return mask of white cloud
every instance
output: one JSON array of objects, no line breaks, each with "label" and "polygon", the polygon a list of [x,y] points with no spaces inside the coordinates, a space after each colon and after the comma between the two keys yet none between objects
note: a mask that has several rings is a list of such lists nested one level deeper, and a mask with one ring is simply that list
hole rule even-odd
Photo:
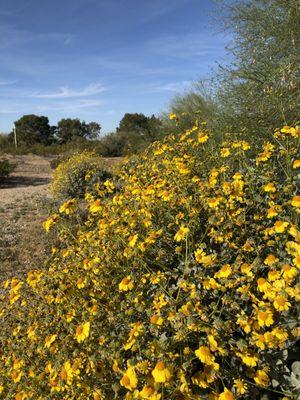
[{"label": "white cloud", "polygon": [[179,35],[171,35],[157,38],[148,42],[149,49],[154,53],[158,53],[161,55],[176,58],[192,58],[192,59],[200,57],[214,57],[220,55],[220,53],[224,53],[225,44],[228,42],[228,38],[224,36],[207,34],[205,31],[202,33],[191,33]]},{"label": "white cloud", "polygon": [[66,98],[85,97],[92,96],[101,93],[106,90],[108,90],[100,83],[93,83],[80,90],[76,90],[70,89],[67,87],[60,87],[58,91],[56,92],[42,93],[40,92],[32,94],[30,97],[42,99],[61,99]]},{"label": "white cloud", "polygon": [[37,107],[38,110],[44,112],[50,111],[67,112],[73,112],[74,110],[78,110],[90,108],[98,107],[103,105],[103,102],[98,100],[83,99],[79,99],[71,102],[61,102],[53,104],[49,104],[39,105]]}]

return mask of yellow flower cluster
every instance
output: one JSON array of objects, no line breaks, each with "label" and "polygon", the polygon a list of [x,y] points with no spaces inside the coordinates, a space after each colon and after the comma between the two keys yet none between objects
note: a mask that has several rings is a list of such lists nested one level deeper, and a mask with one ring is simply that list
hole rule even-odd
[{"label": "yellow flower cluster", "polygon": [[[156,143],[143,154],[124,162],[117,185],[108,179],[101,185],[96,185],[81,203],[69,198],[45,224],[45,229],[57,232],[58,240],[45,270],[30,271],[26,279],[10,278],[1,290],[0,320],[1,326],[0,351],[0,399],[11,400],[100,400],[104,399],[149,400],[214,400],[259,399],[265,391],[276,391],[276,398],[293,399],[292,389],[280,377],[285,374],[285,351],[295,343],[299,334],[298,324],[300,251],[299,210],[299,128],[285,127],[271,135],[268,143],[250,142],[238,135],[226,136],[223,142],[214,141],[213,134],[198,123],[193,128],[180,135],[170,135],[161,143]],[[272,385],[273,377],[280,381],[275,389]]]}]

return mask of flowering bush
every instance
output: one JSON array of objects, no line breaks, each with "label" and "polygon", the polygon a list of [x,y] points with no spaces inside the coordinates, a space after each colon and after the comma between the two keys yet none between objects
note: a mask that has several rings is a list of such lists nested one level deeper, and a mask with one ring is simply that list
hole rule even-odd
[{"label": "flowering bush", "polygon": [[103,159],[90,152],[85,151],[81,153],[76,153],[65,159],[63,157],[60,163],[59,161],[53,173],[50,188],[53,193],[62,198],[73,197],[79,198],[84,197],[88,187],[92,187],[95,183],[104,181],[112,176],[109,166],[105,163]]},{"label": "flowering bush", "polygon": [[[1,317],[0,390],[3,399],[92,399],[148,399],[155,400],[178,399],[206,399],[213,400],[258,399],[268,392],[272,398],[293,399],[293,388],[283,377],[288,374],[284,353],[295,344],[299,332],[297,307],[299,299],[297,281],[300,265],[300,233],[298,229],[300,198],[297,192],[300,161],[297,157],[299,149],[299,128],[285,127],[261,147],[247,142],[237,135],[228,136],[220,146],[214,143],[206,129],[197,124],[179,136],[170,136],[161,143],[156,143],[144,154],[127,162],[120,173],[121,187],[117,190],[109,179],[85,196],[88,220],[81,222],[75,199],[69,199],[45,223],[46,230],[57,229],[61,245],[54,247],[47,271],[30,271],[25,282],[16,278],[6,281],[0,312]],[[76,231],[69,229],[68,220],[77,216]]]}]

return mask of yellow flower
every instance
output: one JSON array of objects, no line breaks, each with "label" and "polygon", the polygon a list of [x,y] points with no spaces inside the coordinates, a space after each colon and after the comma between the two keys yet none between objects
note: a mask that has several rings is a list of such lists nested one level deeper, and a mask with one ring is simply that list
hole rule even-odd
[{"label": "yellow flower", "polygon": [[257,316],[259,326],[263,327],[264,326],[269,326],[273,324],[274,322],[273,317],[273,313],[269,310],[265,310],[267,311],[258,311]]},{"label": "yellow flower", "polygon": [[17,400],[23,400],[27,399],[28,396],[27,395],[24,391],[20,391],[22,392],[18,392],[15,397],[14,399]]},{"label": "yellow flower", "polygon": [[198,135],[198,141],[199,143],[203,143],[207,141],[209,136],[208,135],[206,132],[199,132]]},{"label": "yellow flower", "polygon": [[161,394],[157,393],[157,391],[151,386],[147,385],[145,386],[144,386],[142,390],[141,390],[139,394],[142,399],[153,400],[160,400],[161,398]]},{"label": "yellow flower", "polygon": [[229,264],[225,264],[219,271],[214,274],[215,278],[225,278],[229,277],[232,273],[232,269],[230,265]]},{"label": "yellow flower", "polygon": [[130,237],[129,239],[129,243],[128,243],[130,247],[134,247],[137,241],[138,237],[137,233],[136,235]]},{"label": "yellow flower", "polygon": [[265,192],[269,192],[273,193],[276,192],[276,188],[274,183],[273,184],[272,182],[267,184],[264,186],[264,190]]},{"label": "yellow flower", "polygon": [[207,204],[209,207],[215,209],[213,208],[217,208],[220,203],[220,199],[218,198],[211,198],[207,199]]},{"label": "yellow flower", "polygon": [[222,157],[224,158],[229,156],[230,154],[230,149],[228,148],[222,148],[220,152],[221,156]]},{"label": "yellow flower", "polygon": [[282,266],[282,270],[283,276],[285,279],[292,279],[296,277],[298,273],[297,269],[296,268],[291,266],[287,264],[286,264]]},{"label": "yellow flower", "polygon": [[285,311],[289,309],[291,305],[291,304],[287,299],[287,298],[281,295],[279,295],[275,297],[273,304],[276,310],[281,311]]},{"label": "yellow flower", "polygon": [[236,388],[237,394],[241,394],[241,395],[246,393],[248,388],[246,383],[241,379],[235,379],[234,382],[234,387]]},{"label": "yellow flower", "polygon": [[73,375],[73,370],[71,365],[69,361],[66,361],[63,366],[60,375],[61,379],[65,381],[66,383],[70,385],[72,383]]},{"label": "yellow flower", "polygon": [[122,291],[127,291],[132,290],[134,286],[132,281],[130,275],[126,277],[122,279],[122,280],[119,284],[119,290]]},{"label": "yellow flower", "polygon": [[269,378],[265,371],[261,370],[257,370],[255,375],[254,380],[258,385],[263,386],[268,386],[269,382]]},{"label": "yellow flower", "polygon": [[102,200],[98,199],[94,201],[90,204],[89,209],[91,213],[96,213],[101,210],[102,206],[101,205],[101,201]]},{"label": "yellow flower", "polygon": [[195,352],[195,354],[200,360],[203,364],[207,364],[208,365],[213,364],[214,360],[214,356],[211,353],[209,347],[205,346],[200,346]]},{"label": "yellow flower", "polygon": [[55,213],[54,215],[50,217],[45,221],[43,222],[43,226],[47,233],[48,232],[49,232],[52,225],[57,221],[58,217],[57,213],[56,215]]},{"label": "yellow flower", "polygon": [[32,327],[29,327],[27,331],[27,335],[30,340],[36,340],[37,338],[36,334],[36,330],[34,326],[30,326]]},{"label": "yellow flower", "polygon": [[219,395],[218,400],[234,400],[235,398],[232,392],[230,391],[226,388],[224,388],[224,391]]},{"label": "yellow flower", "polygon": [[299,208],[300,206],[300,196],[294,196],[291,202],[291,205],[297,208]]},{"label": "yellow flower", "polygon": [[156,365],[152,372],[152,375],[155,381],[155,382],[160,383],[168,382],[171,379],[172,375],[171,369],[167,366],[166,365],[163,361],[159,361]]},{"label": "yellow flower", "polygon": [[237,354],[242,360],[244,364],[250,367],[254,367],[256,366],[258,361],[258,357],[252,354],[248,353],[237,353]]},{"label": "yellow flower", "polygon": [[59,209],[60,213],[66,213],[64,214],[68,215],[74,212],[76,207],[76,199],[71,199],[69,200],[68,200],[61,205]]},{"label": "yellow flower", "polygon": [[277,205],[274,205],[270,207],[267,211],[267,218],[272,218],[278,215],[278,214],[282,209],[282,207]]},{"label": "yellow flower", "polygon": [[213,264],[216,258],[216,256],[214,255],[207,255],[204,250],[200,249],[197,249],[194,253],[196,261],[199,263],[206,265],[204,266],[209,266]]},{"label": "yellow flower", "polygon": [[271,255],[268,255],[264,261],[264,265],[265,264],[269,266],[272,266],[274,264],[278,261],[278,257],[277,259],[274,255],[270,254]]},{"label": "yellow flower", "polygon": [[190,230],[188,229],[190,228],[188,228],[183,225],[182,225],[175,235],[174,238],[176,242],[179,242],[185,239]]},{"label": "yellow flower", "polygon": [[155,325],[161,326],[163,323],[164,319],[159,315],[153,315],[152,317],[151,315],[150,322],[151,323]]},{"label": "yellow flower", "polygon": [[298,159],[294,161],[292,166],[294,170],[295,169],[300,167],[300,160]]},{"label": "yellow flower", "polygon": [[177,117],[175,113],[171,112],[169,115],[169,119],[172,120],[177,119]]},{"label": "yellow flower", "polygon": [[135,371],[133,367],[128,367],[124,374],[123,375],[122,379],[120,380],[120,384],[126,388],[126,389],[131,390],[135,389],[137,386],[138,381],[136,375]]},{"label": "yellow flower", "polygon": [[286,229],[288,227],[289,223],[285,221],[276,221],[274,225],[274,228],[277,233],[283,233]]},{"label": "yellow flower", "polygon": [[50,348],[51,344],[56,340],[57,335],[55,334],[53,335],[47,336],[45,340],[45,345],[43,345],[47,348]]},{"label": "yellow flower", "polygon": [[83,324],[78,326],[76,329],[76,333],[75,336],[78,342],[79,343],[83,342],[86,338],[88,338],[90,330],[90,322],[87,322]]},{"label": "yellow flower", "polygon": [[11,379],[16,383],[18,383],[20,381],[23,374],[23,372],[17,369],[13,369],[10,374]]}]

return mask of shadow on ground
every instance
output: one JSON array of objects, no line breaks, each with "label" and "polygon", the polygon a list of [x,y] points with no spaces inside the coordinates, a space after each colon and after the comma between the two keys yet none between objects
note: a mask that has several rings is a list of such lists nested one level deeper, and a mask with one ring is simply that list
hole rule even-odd
[{"label": "shadow on ground", "polygon": [[44,185],[49,183],[50,182],[50,178],[38,177],[32,177],[16,176],[12,176],[7,180],[3,182],[0,183],[0,189],[9,188],[21,187],[34,186]]}]

